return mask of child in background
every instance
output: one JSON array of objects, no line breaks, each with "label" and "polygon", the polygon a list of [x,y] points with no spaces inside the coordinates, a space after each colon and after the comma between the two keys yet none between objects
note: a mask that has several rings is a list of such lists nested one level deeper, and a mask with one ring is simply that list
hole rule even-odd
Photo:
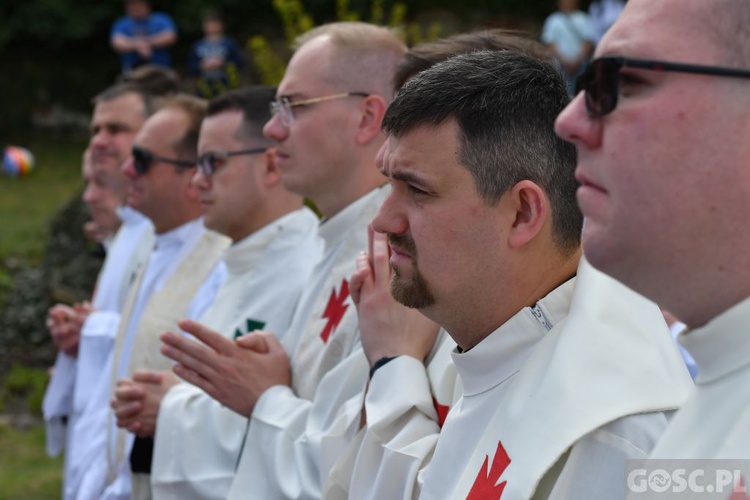
[{"label": "child in background", "polygon": [[188,62],[188,73],[197,77],[196,87],[198,96],[209,99],[227,90],[238,88],[241,83],[240,71],[243,65],[242,55],[235,41],[224,34],[224,22],[220,12],[214,8],[206,11],[203,17],[203,27],[204,37],[193,44],[190,51]]}]

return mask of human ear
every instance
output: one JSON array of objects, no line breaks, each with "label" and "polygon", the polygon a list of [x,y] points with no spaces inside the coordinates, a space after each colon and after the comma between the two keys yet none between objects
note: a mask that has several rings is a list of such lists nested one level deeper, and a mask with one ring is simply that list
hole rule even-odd
[{"label": "human ear", "polygon": [[271,187],[281,182],[281,174],[276,162],[275,148],[268,148],[260,159],[264,163],[260,169],[264,185],[268,187]]},{"label": "human ear", "polygon": [[356,140],[358,144],[366,144],[374,138],[379,136],[381,132],[380,127],[383,118],[387,108],[387,106],[383,98],[377,95],[371,95],[363,99],[361,106],[361,113],[356,136]]},{"label": "human ear", "polygon": [[511,248],[519,248],[533,240],[542,230],[550,214],[549,202],[543,189],[530,180],[524,180],[514,185],[508,193],[510,206],[515,210],[515,218],[509,232],[508,243]]}]

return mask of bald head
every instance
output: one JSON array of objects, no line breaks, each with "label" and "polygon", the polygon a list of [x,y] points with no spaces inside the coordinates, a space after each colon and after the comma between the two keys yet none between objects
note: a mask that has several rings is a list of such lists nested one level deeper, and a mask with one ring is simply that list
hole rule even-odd
[{"label": "bald head", "polygon": [[397,65],[401,60],[407,49],[401,40],[390,29],[360,22],[340,22],[322,25],[300,36],[296,42],[297,49],[303,46],[309,47],[330,43],[330,54],[325,63],[325,71],[321,72],[326,82],[333,86],[380,95],[388,101],[392,100],[393,94],[391,79]]}]

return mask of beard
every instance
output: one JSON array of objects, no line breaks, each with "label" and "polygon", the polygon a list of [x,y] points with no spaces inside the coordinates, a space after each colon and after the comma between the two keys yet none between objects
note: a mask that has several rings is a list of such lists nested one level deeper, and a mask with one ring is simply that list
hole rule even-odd
[{"label": "beard", "polygon": [[435,299],[424,277],[421,273],[416,263],[417,259],[416,247],[412,239],[405,235],[399,235],[389,234],[388,238],[390,244],[402,250],[407,253],[412,257],[414,264],[411,277],[403,276],[395,266],[390,265],[394,272],[391,278],[389,287],[390,292],[394,299],[403,305],[410,308],[421,309],[426,308],[435,304]]}]

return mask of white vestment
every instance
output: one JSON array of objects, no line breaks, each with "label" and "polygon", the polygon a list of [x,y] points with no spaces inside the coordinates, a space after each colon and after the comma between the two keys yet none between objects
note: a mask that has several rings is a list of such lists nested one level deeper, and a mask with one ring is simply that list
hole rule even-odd
[{"label": "white vestment", "polygon": [[[156,243],[145,267],[139,273],[121,313],[126,321],[120,323],[115,347],[111,352],[93,395],[82,416],[75,424],[83,439],[78,468],[70,472],[75,481],[71,486],[73,498],[82,499],[100,498],[125,499],[130,498],[130,474],[127,453],[132,443],[132,435],[118,447],[114,437],[117,433],[109,403],[111,398],[114,379],[130,376],[133,368],[150,368],[140,363],[165,359],[157,352],[136,351],[133,361],[139,364],[131,365],[132,344],[144,345],[136,334],[148,325],[154,325],[159,330],[150,333],[154,336],[160,335],[171,320],[171,329],[176,330],[176,322],[185,317],[197,320],[211,303],[225,275],[224,265],[217,265],[222,249],[228,244],[228,240],[206,230],[201,219],[196,219],[166,233],[156,236]],[[193,282],[191,259],[202,263],[208,270],[192,291],[185,288],[184,278]],[[180,297],[188,297],[183,307],[174,307],[174,300]],[[154,297],[171,306],[159,308]]]},{"label": "white vestment", "polygon": [[[750,297],[730,308],[701,328],[683,332],[678,339],[694,358],[698,367],[695,389],[686,403],[676,414],[652,454],[652,458],[709,459],[750,459],[750,336],[747,332],[747,326],[750,321]],[[750,476],[744,470],[744,484],[750,487]]]},{"label": "white vestment", "polygon": [[[275,386],[262,393],[254,409],[236,475],[229,494],[230,499],[319,498],[327,463],[339,454],[354,433],[361,409],[361,400],[358,407],[345,406],[351,397],[361,392],[366,383],[367,363],[359,346],[359,334],[356,310],[349,295],[348,280],[356,268],[356,255],[368,247],[367,226],[388,194],[389,187],[383,186],[363,197],[320,225],[320,234],[325,242],[324,257],[314,271],[309,287],[305,290],[284,343],[287,351],[291,351],[292,387]],[[331,373],[343,373],[342,377],[331,377]]]},{"label": "white vestment", "polygon": [[684,401],[692,383],[657,306],[581,261],[576,279],[566,282],[536,304],[522,310],[470,351],[452,354],[464,395],[453,405],[441,430],[433,392],[437,385],[417,360],[402,356],[381,367],[371,381],[366,403],[367,425],[352,446],[337,465],[326,489],[326,498],[475,498],[623,498],[625,459],[645,457],[668,422],[662,411],[675,409]]},{"label": "white vestment", "polygon": [[[318,219],[311,210],[304,208],[280,218],[225,250],[224,259],[228,274],[213,304],[201,319],[203,324],[233,339],[256,329],[279,332],[280,338],[287,331],[298,299],[322,253],[322,243],[317,236]],[[161,402],[156,430],[151,480],[153,498],[180,500],[190,498],[225,500],[235,472],[248,422],[246,418],[223,406],[200,389],[188,383],[181,383],[169,390]]]},{"label": "white vestment", "polygon": [[[153,227],[148,219],[135,210],[124,206],[117,209],[122,224],[108,247],[104,263],[98,277],[92,299],[92,310],[81,328],[77,359],[58,352],[53,376],[45,394],[43,406],[47,430],[47,453],[54,457],[65,448],[66,452],[63,479],[63,497],[67,498],[68,469],[76,462],[76,445],[82,438],[73,433],[74,423],[85,407],[91,396],[95,384],[100,376],[113,342],[119,322],[120,312],[136,269],[143,263],[153,244]],[[67,417],[67,425],[62,425],[63,417]]]}]

